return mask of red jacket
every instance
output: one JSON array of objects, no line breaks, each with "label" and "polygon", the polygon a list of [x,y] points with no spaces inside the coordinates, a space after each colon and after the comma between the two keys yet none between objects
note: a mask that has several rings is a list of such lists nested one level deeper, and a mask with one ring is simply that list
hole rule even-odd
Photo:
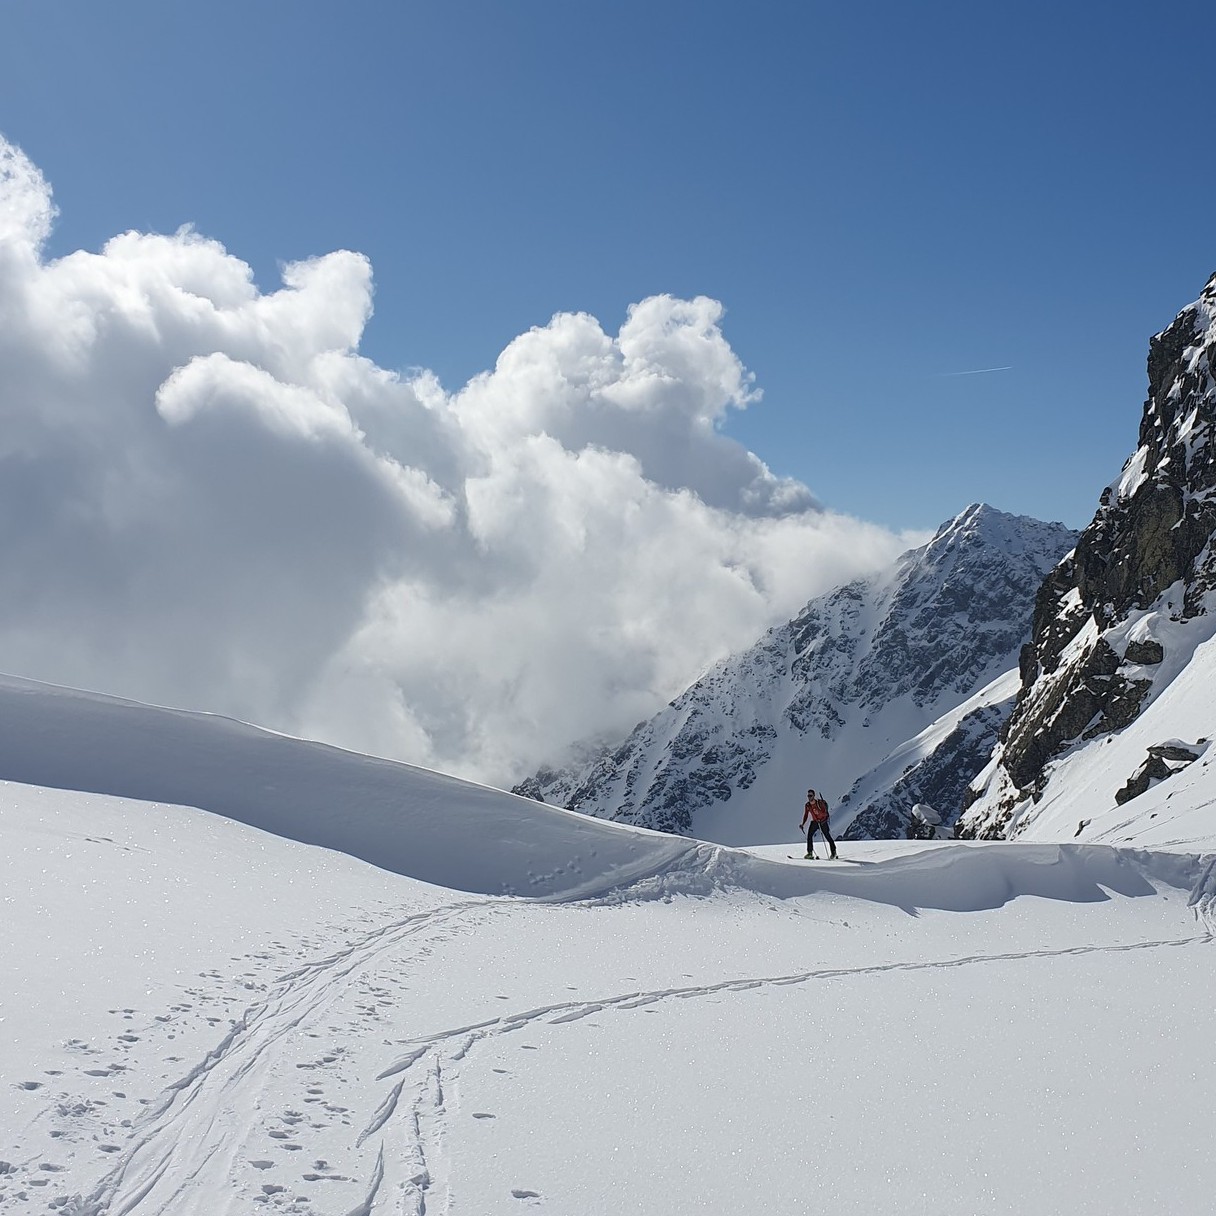
[{"label": "red jacket", "polygon": [[829,819],[828,807],[824,799],[820,797],[806,800],[802,824],[805,825],[808,816],[816,822],[823,822]]}]

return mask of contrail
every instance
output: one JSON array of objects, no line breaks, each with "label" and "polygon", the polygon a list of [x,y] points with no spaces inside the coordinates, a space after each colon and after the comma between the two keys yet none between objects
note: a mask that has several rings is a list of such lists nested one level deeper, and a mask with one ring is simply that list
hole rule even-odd
[{"label": "contrail", "polygon": [[939,376],[946,377],[950,377],[983,374],[1012,370],[1012,365],[990,368],[968,370],[945,373],[938,373]]}]

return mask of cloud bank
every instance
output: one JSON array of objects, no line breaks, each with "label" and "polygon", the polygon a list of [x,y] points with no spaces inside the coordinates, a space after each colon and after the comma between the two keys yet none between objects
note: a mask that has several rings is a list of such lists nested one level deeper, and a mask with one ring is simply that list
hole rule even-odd
[{"label": "cloud bank", "polygon": [[758,400],[752,380],[722,334],[719,303],[657,296],[633,306],[615,337],[587,314],[562,314],[512,341],[491,370],[449,392],[427,371],[401,375],[377,366],[357,351],[372,304],[372,269],[362,255],[343,251],[285,267],[282,288],[263,294],[246,263],[188,228],[167,236],[127,231],[101,249],[50,260],[42,252],[55,215],[47,182],[18,148],[0,138],[0,670],[155,702],[204,709],[501,784],[514,780],[579,738],[622,731],[654,710],[717,657],[746,644],[823,589],[887,561],[910,539],[822,509],[802,484],[778,477],[719,429],[728,412]]}]

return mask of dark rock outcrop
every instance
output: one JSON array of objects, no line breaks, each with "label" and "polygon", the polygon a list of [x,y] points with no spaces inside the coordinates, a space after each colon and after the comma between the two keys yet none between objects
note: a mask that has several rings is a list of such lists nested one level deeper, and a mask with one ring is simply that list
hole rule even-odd
[{"label": "dark rock outcrop", "polygon": [[1193,747],[1176,742],[1165,743],[1148,747],[1148,758],[1115,795],[1116,804],[1122,805],[1146,792],[1153,784],[1166,779],[1195,761],[1206,749],[1206,740],[1202,740]]},{"label": "dark rock outcrop", "polygon": [[1151,639],[1142,641],[1130,641],[1125,649],[1124,656],[1126,662],[1141,665],[1155,665],[1161,663],[1164,658],[1164,649],[1161,643]]}]

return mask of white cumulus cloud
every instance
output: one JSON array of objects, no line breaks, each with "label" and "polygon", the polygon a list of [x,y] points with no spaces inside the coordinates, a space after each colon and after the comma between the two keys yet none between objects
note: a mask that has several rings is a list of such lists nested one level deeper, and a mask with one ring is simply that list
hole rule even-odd
[{"label": "white cumulus cloud", "polygon": [[774,476],[757,457],[720,432],[727,412],[755,404],[760,394],[724,336],[717,301],[656,296],[634,305],[615,336],[586,314],[562,314],[512,341],[491,369],[451,392],[426,371],[398,376],[358,354],[372,299],[371,267],[363,256],[345,251],[287,266],[279,289],[262,293],[244,262],[197,233],[117,235],[100,250],[48,260],[42,250],[55,213],[48,184],[21,151],[0,137],[0,670],[220,713],[505,784],[580,738],[622,731],[656,708],[716,658],[745,644],[823,589],[887,561],[911,539],[822,509],[802,483]]}]

